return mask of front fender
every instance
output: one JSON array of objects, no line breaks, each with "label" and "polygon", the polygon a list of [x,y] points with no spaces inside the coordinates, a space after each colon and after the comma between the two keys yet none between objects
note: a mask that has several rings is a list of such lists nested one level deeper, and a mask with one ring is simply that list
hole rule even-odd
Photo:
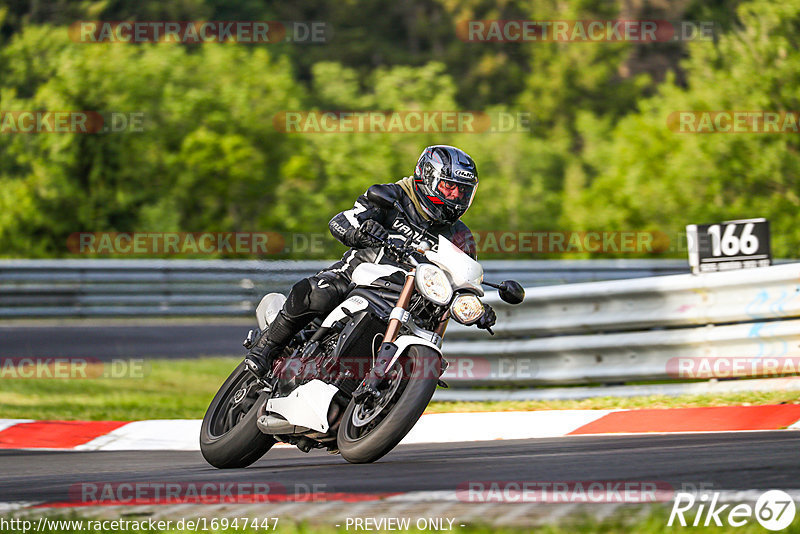
[{"label": "front fender", "polygon": [[386,369],[390,369],[401,355],[412,345],[420,345],[428,347],[434,350],[441,358],[442,354],[441,348],[437,345],[428,340],[416,336],[408,335],[398,336],[394,343],[398,348],[392,359],[386,367]]}]

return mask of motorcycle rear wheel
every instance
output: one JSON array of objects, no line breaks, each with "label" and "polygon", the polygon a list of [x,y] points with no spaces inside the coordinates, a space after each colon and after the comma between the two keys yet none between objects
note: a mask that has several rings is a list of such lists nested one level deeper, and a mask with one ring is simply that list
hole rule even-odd
[{"label": "motorcycle rear wheel", "polygon": [[220,388],[208,408],[203,420],[200,433],[200,447],[203,456],[210,465],[222,469],[246,467],[261,458],[276,442],[274,438],[261,432],[256,425],[260,407],[265,403],[268,395],[259,392],[254,376],[240,363]]}]

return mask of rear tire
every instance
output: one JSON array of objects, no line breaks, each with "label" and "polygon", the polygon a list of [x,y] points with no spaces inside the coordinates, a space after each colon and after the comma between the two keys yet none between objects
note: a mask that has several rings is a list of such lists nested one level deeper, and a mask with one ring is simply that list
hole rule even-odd
[{"label": "rear tire", "polygon": [[[257,394],[254,387],[255,377],[240,363],[217,392],[204,417],[200,433],[200,446],[203,456],[210,465],[222,469],[246,467],[261,458],[276,442],[274,438],[261,432],[256,425],[259,409],[269,396],[265,393]],[[249,393],[237,403],[233,402],[235,395],[246,388]],[[232,427],[224,419],[230,416],[231,406],[236,419]],[[246,407],[245,403],[250,404],[249,408],[241,413]]]},{"label": "rear tire", "polygon": [[360,429],[353,423],[353,416],[357,406],[352,399],[343,416],[337,435],[338,447],[343,457],[350,463],[368,463],[376,461],[392,450],[414,426],[430,401],[436,387],[441,370],[441,358],[437,352],[426,346],[414,345],[399,359],[403,364],[403,368],[412,370],[410,377],[401,380],[405,382],[394,394],[396,401],[393,406],[388,406],[389,411],[370,431],[359,436]]}]

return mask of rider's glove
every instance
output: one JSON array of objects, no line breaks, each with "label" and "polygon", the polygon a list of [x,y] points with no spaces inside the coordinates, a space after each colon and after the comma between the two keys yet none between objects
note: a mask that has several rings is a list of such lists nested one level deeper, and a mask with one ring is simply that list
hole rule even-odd
[{"label": "rider's glove", "polygon": [[367,248],[378,247],[382,245],[389,235],[388,231],[378,222],[372,219],[368,219],[357,229],[348,230],[348,240],[352,243],[355,248]]},{"label": "rider's glove", "polygon": [[476,326],[481,329],[488,329],[492,327],[496,322],[496,314],[493,309],[490,305],[483,303],[485,311],[481,318],[476,322]]}]

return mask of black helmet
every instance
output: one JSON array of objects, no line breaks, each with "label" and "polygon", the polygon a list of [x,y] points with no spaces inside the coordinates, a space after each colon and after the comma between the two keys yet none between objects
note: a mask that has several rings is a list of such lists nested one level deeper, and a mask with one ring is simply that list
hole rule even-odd
[{"label": "black helmet", "polygon": [[451,224],[455,223],[465,213],[472,203],[478,183],[478,175],[476,166],[472,158],[460,149],[445,145],[435,145],[426,148],[420,156],[414,172],[414,189],[426,213],[434,220]]}]

